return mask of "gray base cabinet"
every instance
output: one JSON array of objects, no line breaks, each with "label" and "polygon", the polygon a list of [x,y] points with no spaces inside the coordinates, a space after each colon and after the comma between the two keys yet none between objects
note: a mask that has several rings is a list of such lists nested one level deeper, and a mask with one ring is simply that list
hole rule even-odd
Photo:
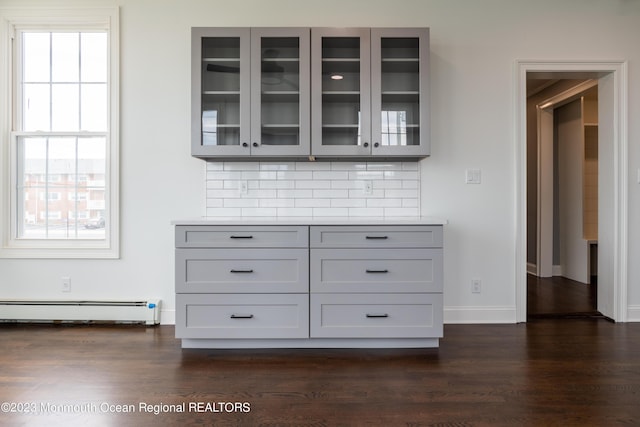
[{"label": "gray base cabinet", "polygon": [[176,336],[185,348],[346,347],[437,347],[443,334],[443,238],[441,225],[384,226],[380,225],[236,226],[178,225],[176,229]]}]

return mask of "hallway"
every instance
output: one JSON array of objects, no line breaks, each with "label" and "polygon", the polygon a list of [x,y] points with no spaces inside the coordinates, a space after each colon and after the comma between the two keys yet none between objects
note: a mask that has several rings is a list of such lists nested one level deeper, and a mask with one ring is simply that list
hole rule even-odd
[{"label": "hallway", "polygon": [[597,317],[601,316],[597,309],[597,286],[594,279],[592,284],[586,284],[574,281],[563,277],[557,276],[546,278],[542,278],[529,274],[527,278],[527,319],[546,318],[587,317]]}]

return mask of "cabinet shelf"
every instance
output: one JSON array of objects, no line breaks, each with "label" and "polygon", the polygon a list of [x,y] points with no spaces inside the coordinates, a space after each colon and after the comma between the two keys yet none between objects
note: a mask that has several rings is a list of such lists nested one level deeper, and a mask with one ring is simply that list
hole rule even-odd
[{"label": "cabinet shelf", "polygon": [[204,63],[215,62],[233,62],[240,63],[240,58],[217,57],[208,57],[206,58],[202,58],[202,62]]},{"label": "cabinet shelf", "polygon": [[323,128],[340,129],[359,128],[360,124],[323,124],[322,126]]},{"label": "cabinet shelf", "polygon": [[203,91],[202,94],[205,95],[239,95],[240,93],[240,91]]},{"label": "cabinet shelf", "polygon": [[350,58],[338,58],[326,57],[321,59],[324,62],[343,62],[341,63],[354,62],[358,63],[360,62],[360,58],[356,57]]},{"label": "cabinet shelf", "polygon": [[261,58],[262,62],[299,62],[299,58],[295,57],[290,57],[292,58]]},{"label": "cabinet shelf", "polygon": [[415,58],[412,57],[408,58],[382,58],[382,62],[419,62],[419,58]]},{"label": "cabinet shelf", "polygon": [[300,91],[264,91],[263,90],[262,95],[269,95],[276,96],[280,95],[295,96],[299,95]]},{"label": "cabinet shelf", "polygon": [[299,124],[262,124],[261,127],[264,128],[270,129],[285,128],[298,128],[300,127]]},{"label": "cabinet shelf", "polygon": [[218,128],[225,128],[229,129],[238,128],[241,126],[238,124],[216,124],[215,127]]}]

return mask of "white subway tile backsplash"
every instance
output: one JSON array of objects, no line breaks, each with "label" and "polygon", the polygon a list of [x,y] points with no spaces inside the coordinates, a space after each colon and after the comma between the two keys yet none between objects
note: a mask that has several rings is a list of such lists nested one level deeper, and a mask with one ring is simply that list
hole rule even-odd
[{"label": "white subway tile backsplash", "polygon": [[345,217],[349,216],[349,208],[313,208],[312,216],[325,217]]},{"label": "white subway tile backsplash", "polygon": [[315,198],[309,199],[295,199],[295,207],[306,208],[326,208],[331,206],[331,199]]},{"label": "white subway tile backsplash", "polygon": [[225,162],[223,169],[226,171],[233,171],[237,170],[242,171],[255,171],[260,170],[260,164],[255,162]]},{"label": "white subway tile backsplash", "polygon": [[277,190],[277,198],[293,199],[304,198],[313,198],[313,190],[309,189],[300,189],[290,190]]},{"label": "white subway tile backsplash", "polygon": [[296,181],[295,188],[300,189],[327,189],[331,188],[331,181],[323,180],[303,180],[299,181]]},{"label": "white subway tile backsplash", "polygon": [[385,192],[385,197],[396,198],[413,198],[418,199],[418,189],[386,189]]},{"label": "white subway tile backsplash", "polygon": [[400,217],[415,216],[419,216],[420,212],[419,208],[384,208],[384,216],[389,217]]},{"label": "white subway tile backsplash", "polygon": [[313,171],[313,180],[345,180],[349,179],[349,171],[325,171],[321,170],[319,171]]},{"label": "white subway tile backsplash", "polygon": [[268,189],[293,189],[295,186],[295,181],[289,180],[262,180],[258,182],[259,188]]},{"label": "white subway tile backsplash", "polygon": [[362,208],[366,207],[367,199],[330,199],[330,206],[336,208]]},{"label": "white subway tile backsplash", "polygon": [[238,180],[242,179],[242,171],[208,171],[206,175],[206,180]]},{"label": "white subway tile backsplash", "polygon": [[349,190],[345,189],[313,189],[313,198],[325,198],[329,199],[336,198],[349,198]]},{"label": "white subway tile backsplash", "polygon": [[277,208],[277,216],[288,217],[309,217],[313,216],[313,208]]},{"label": "white subway tile backsplash", "polygon": [[254,207],[254,208],[259,206],[259,199],[224,199],[224,208],[245,208]]},{"label": "white subway tile backsplash", "polygon": [[368,163],[367,168],[367,169],[372,171],[377,170],[385,171],[394,170],[402,170],[402,167],[403,163],[401,162],[387,162],[377,163],[371,162],[373,163]]},{"label": "white subway tile backsplash", "polygon": [[384,179],[391,179],[412,180],[418,180],[418,171],[399,171],[391,170],[384,172]]},{"label": "white subway tile backsplash", "polygon": [[283,179],[296,180],[309,180],[313,179],[313,171],[277,171],[277,179],[279,180]]},{"label": "white subway tile backsplash", "polygon": [[[210,162],[206,163],[206,215],[214,217],[231,216],[335,217],[342,216],[367,217],[394,216],[416,216],[420,214],[419,188],[420,170],[417,162]],[[373,190],[369,193],[364,191],[366,183],[371,183]],[[242,183],[247,183],[247,191],[243,193],[240,189]]]},{"label": "white subway tile backsplash", "polygon": [[346,170],[348,171],[363,170],[363,171],[367,169],[367,164],[365,163],[338,162],[337,162],[332,162],[331,165],[331,170]]},{"label": "white subway tile backsplash", "polygon": [[348,216],[369,217],[380,217],[384,216],[384,210],[381,208],[349,208],[348,212]]},{"label": "white subway tile backsplash", "polygon": [[348,178],[352,180],[355,179],[367,180],[378,179],[384,179],[384,171],[351,171]]},{"label": "white subway tile backsplash", "polygon": [[295,199],[287,198],[278,198],[274,199],[259,199],[259,207],[270,208],[291,208],[295,207]]},{"label": "white subway tile backsplash", "polygon": [[277,208],[242,208],[242,216],[249,217],[273,217],[277,216]]},{"label": "white subway tile backsplash", "polygon": [[392,207],[395,208],[402,207],[402,199],[381,198],[377,199],[366,199],[366,206],[370,208],[379,207],[383,207],[388,208]]},{"label": "white subway tile backsplash", "polygon": [[289,163],[260,163],[260,170],[269,171],[292,171],[296,169],[294,161]]},{"label": "white subway tile backsplash", "polygon": [[248,171],[242,171],[242,178],[240,179],[247,180],[273,180],[277,179],[277,171],[266,171],[250,170]]}]

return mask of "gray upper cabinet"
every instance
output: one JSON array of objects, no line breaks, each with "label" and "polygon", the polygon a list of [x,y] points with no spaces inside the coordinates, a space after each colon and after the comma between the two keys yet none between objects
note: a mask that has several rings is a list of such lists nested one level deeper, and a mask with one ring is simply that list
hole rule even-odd
[{"label": "gray upper cabinet", "polygon": [[377,28],[371,30],[371,112],[372,140],[371,153],[375,156],[426,156],[430,154],[429,91],[429,28],[399,28],[387,29]]},{"label": "gray upper cabinet", "polygon": [[312,28],[312,156],[367,156],[371,154],[370,65],[370,30],[366,28]]},{"label": "gray upper cabinet", "polygon": [[312,155],[319,156],[377,157],[423,157],[429,155],[429,28],[394,28],[352,29],[312,28]]},{"label": "gray upper cabinet", "polygon": [[192,155],[204,158],[226,157],[305,156],[310,153],[310,56],[309,52],[310,34],[307,28],[192,28]]},{"label": "gray upper cabinet", "polygon": [[420,158],[430,154],[429,97],[429,28],[192,28],[192,155],[202,158],[251,159],[293,157],[382,159],[391,158]]}]

